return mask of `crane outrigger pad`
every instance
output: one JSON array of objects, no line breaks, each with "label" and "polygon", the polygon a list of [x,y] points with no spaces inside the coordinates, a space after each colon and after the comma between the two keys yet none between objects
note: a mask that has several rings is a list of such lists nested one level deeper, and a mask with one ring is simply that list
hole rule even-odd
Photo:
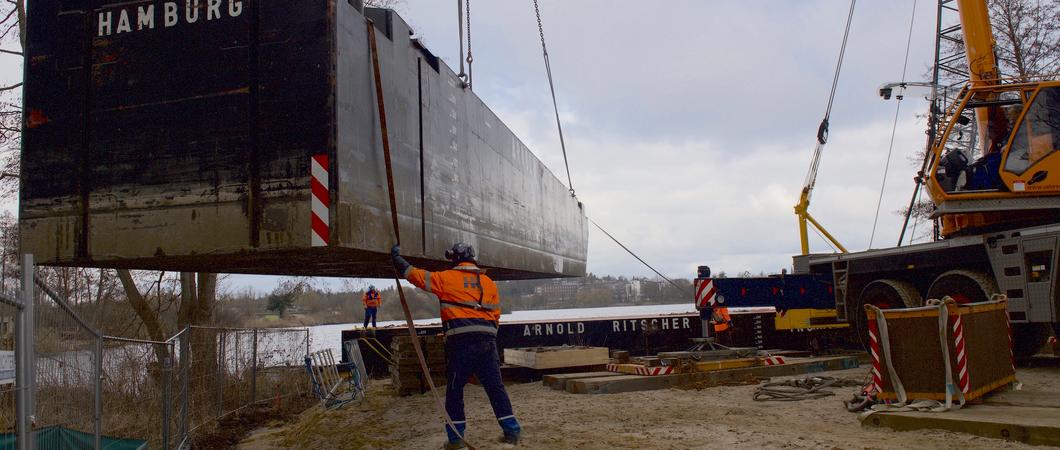
[{"label": "crane outrigger pad", "polygon": [[345,1],[193,1],[139,5],[114,1],[54,2],[31,0],[25,92],[26,123],[20,205],[22,251],[35,254],[40,264],[53,265],[292,275],[390,277],[389,250],[394,241],[366,23],[375,22],[393,157],[395,190],[404,253],[416,264],[432,269],[444,266],[443,252],[458,240],[472,244],[494,279],[584,276],[588,231],[582,205],[487,106],[438,58],[412,37],[410,27],[391,10],[356,7]]}]

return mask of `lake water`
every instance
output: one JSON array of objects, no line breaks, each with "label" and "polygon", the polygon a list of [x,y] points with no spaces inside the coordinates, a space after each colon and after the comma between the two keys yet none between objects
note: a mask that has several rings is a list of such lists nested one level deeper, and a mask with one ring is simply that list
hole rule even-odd
[{"label": "lake water", "polygon": [[[693,303],[689,303],[661,305],[643,305],[585,308],[517,311],[500,316],[503,323],[576,320],[610,318],[639,317],[653,315],[688,314],[697,312]],[[342,330],[358,329],[362,328],[362,323],[346,323],[342,324],[310,326],[311,352],[330,348],[335,357],[339,358],[341,354],[341,334]],[[730,308],[730,314],[759,313],[768,310],[773,311],[773,307],[757,308]],[[379,328],[400,327],[405,326],[405,320],[378,322]],[[440,318],[414,320],[415,326],[440,325]]]}]

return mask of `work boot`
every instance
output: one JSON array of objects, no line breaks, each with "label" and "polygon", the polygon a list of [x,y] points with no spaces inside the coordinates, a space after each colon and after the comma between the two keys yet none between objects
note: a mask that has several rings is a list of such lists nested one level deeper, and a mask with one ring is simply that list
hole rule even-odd
[{"label": "work boot", "polygon": [[504,433],[499,440],[500,443],[508,444],[513,445],[518,445],[519,441],[519,433]]},{"label": "work boot", "polygon": [[455,441],[449,441],[444,445],[443,450],[456,450],[466,448],[466,446],[464,442],[460,440]]}]

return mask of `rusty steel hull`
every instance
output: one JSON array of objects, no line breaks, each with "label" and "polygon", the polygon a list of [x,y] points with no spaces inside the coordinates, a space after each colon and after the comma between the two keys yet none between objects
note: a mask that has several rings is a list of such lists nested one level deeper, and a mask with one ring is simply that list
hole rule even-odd
[{"label": "rusty steel hull", "polygon": [[[388,253],[394,241],[365,16],[376,24],[403,252],[416,263],[431,268],[443,267],[442,252],[458,239],[475,245],[482,263],[498,279],[585,275],[587,229],[583,207],[484,103],[462,85],[454,72],[410,37],[410,27],[390,10],[358,10],[343,0],[214,0],[119,2],[31,0],[25,98],[27,117],[23,151],[20,217],[23,251],[35,254],[41,264],[262,274],[377,277],[391,276]],[[310,157],[327,156],[325,246],[313,246]]]}]

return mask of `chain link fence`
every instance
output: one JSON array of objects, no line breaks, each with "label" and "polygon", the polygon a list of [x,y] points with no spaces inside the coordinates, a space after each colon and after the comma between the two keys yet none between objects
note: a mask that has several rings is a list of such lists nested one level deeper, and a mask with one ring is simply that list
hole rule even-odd
[{"label": "chain link fence", "polygon": [[[219,431],[222,421],[251,407],[265,405],[278,409],[293,397],[307,398],[311,385],[303,365],[311,342],[308,328],[276,329],[244,329],[201,327],[186,327],[164,342],[107,336],[84,321],[70,304],[29,271],[22,284],[29,288],[16,293],[0,293],[0,450],[87,448],[129,449],[145,448],[176,449],[202,447],[197,440]],[[31,259],[26,259],[22,267],[33,267]]]}]

